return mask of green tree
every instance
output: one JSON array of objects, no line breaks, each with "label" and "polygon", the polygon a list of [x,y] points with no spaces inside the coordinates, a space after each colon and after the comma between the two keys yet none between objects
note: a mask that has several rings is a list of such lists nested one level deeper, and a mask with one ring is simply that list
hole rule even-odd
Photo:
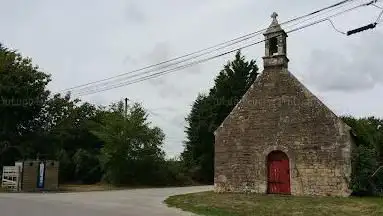
[{"label": "green tree", "polygon": [[182,164],[178,161],[165,161],[164,153],[161,149],[164,135],[158,127],[152,127],[148,121],[146,111],[138,104],[129,107],[126,119],[122,103],[115,104],[108,110],[102,107],[97,107],[89,103],[84,103],[68,95],[52,94],[45,88],[50,80],[50,76],[40,71],[37,66],[33,66],[31,59],[23,57],[15,51],[7,49],[0,44],[0,165],[10,165],[19,159],[51,159],[60,161],[60,182],[98,183],[103,175],[107,181],[117,184],[159,184],[163,185],[176,184],[181,184],[186,178],[178,173]]},{"label": "green tree", "polygon": [[157,176],[157,171],[160,165],[164,160],[164,153],[161,148],[164,139],[164,135],[160,128],[156,127],[151,127],[147,119],[147,114],[143,107],[137,103],[128,107],[126,115],[123,107],[123,103],[120,102],[111,106],[111,112],[105,113],[98,128],[92,132],[99,138],[104,141],[104,145],[101,151],[101,162],[104,173],[105,180],[116,185],[149,184],[153,184]]},{"label": "green tree", "polygon": [[193,183],[191,180],[190,176],[186,175],[187,174],[185,171],[185,166],[180,158],[171,158],[173,159],[168,159],[163,162],[158,170],[158,185],[171,186],[180,186],[193,185]]},{"label": "green tree", "polygon": [[208,95],[199,94],[193,105],[190,113],[186,119],[188,125],[185,130],[187,137],[185,144],[185,148],[182,154],[182,159],[184,160],[190,174],[194,180],[204,183],[212,183],[214,174],[214,131],[224,120],[254,82],[258,75],[258,68],[254,60],[246,61],[245,57],[238,51],[235,56],[234,60],[227,63],[216,78],[214,87],[210,90]]},{"label": "green tree", "polygon": [[86,184],[91,184],[99,182],[101,180],[102,174],[99,157],[100,155],[98,151],[81,149],[78,149],[74,155],[73,154],[74,174],[74,179],[75,179],[80,182]]},{"label": "green tree", "polygon": [[[24,143],[23,147],[24,151],[28,157],[33,158],[50,159],[54,159],[56,152],[60,150],[62,145],[65,141],[65,137],[61,135],[63,135],[65,131],[60,128],[63,121],[65,121],[71,114],[75,108],[77,100],[72,101],[69,94],[63,97],[59,94],[57,94],[52,97],[48,98],[45,102],[38,117],[34,123],[39,126],[38,128],[32,136],[28,137],[28,140]],[[68,132],[66,135],[69,136]]]},{"label": "green tree", "polygon": [[23,147],[30,157],[34,158],[60,160],[60,182],[74,182],[78,181],[85,182],[95,182],[100,180],[100,173],[91,173],[94,172],[100,172],[100,167],[98,161],[99,152],[102,146],[102,141],[100,140],[90,132],[92,126],[91,122],[96,121],[101,110],[93,105],[88,103],[84,103],[80,104],[80,100],[71,98],[69,94],[63,96],[56,94],[47,100],[39,118],[39,122],[40,128],[36,136]]},{"label": "green tree", "polygon": [[13,163],[17,159],[25,157],[22,147],[23,142],[34,137],[36,129],[40,126],[36,123],[46,100],[47,100],[49,93],[46,87],[50,80],[50,76],[39,70],[39,67],[33,65],[31,59],[23,57],[20,53],[6,48],[0,44],[0,106],[0,156],[1,160],[0,165]]},{"label": "green tree", "polygon": [[350,116],[343,117],[343,119],[353,130],[356,135],[356,145],[353,150],[352,163],[352,173],[350,187],[355,194],[361,194],[372,195],[376,193],[378,188],[383,189],[383,172],[378,172],[376,176],[372,178],[372,174],[377,170],[379,166],[383,165],[382,155],[383,141],[383,120],[373,117],[356,119]]},{"label": "green tree", "polygon": [[214,117],[212,113],[215,104],[213,102],[212,97],[204,95],[199,95],[194,103],[190,114],[186,119],[189,125],[186,128],[187,141],[185,143],[185,148],[183,153],[181,154],[189,175],[194,179],[192,180],[203,183],[210,183],[212,179],[213,168],[214,140],[213,130],[214,130]]}]

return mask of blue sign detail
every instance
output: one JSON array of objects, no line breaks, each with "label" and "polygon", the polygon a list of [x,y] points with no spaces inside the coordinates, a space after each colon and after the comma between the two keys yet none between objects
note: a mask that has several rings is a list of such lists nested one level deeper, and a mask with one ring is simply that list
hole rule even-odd
[{"label": "blue sign detail", "polygon": [[38,183],[37,187],[40,188],[44,188],[44,184],[45,170],[45,165],[42,161],[39,166],[38,179]]}]

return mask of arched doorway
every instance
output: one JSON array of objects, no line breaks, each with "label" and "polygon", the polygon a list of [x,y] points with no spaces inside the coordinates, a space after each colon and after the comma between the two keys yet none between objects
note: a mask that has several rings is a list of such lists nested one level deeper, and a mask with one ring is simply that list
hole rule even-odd
[{"label": "arched doorway", "polygon": [[267,159],[268,181],[268,185],[267,192],[270,194],[291,194],[290,180],[289,163],[289,159],[287,155],[283,152],[281,151],[273,151],[268,155]]}]

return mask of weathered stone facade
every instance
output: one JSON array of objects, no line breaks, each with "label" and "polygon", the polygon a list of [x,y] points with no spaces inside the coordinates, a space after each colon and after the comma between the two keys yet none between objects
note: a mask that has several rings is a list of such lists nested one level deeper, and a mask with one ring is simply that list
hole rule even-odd
[{"label": "weathered stone facade", "polygon": [[39,166],[42,161],[36,160],[28,160],[22,162],[22,178],[21,187],[22,191],[26,192],[43,191],[53,191],[58,190],[59,182],[58,176],[59,172],[59,161],[44,161],[45,165],[44,183],[43,188],[37,188],[39,172]]},{"label": "weathered stone facade", "polygon": [[22,162],[23,166],[22,171],[22,182],[21,187],[22,191],[27,192],[32,191],[36,188],[38,179],[38,174],[39,162],[30,160],[32,161],[27,160],[29,161],[24,161]]},{"label": "weathered stone facade", "polygon": [[59,162],[57,161],[46,161],[45,180],[44,186],[44,190],[47,190],[54,191],[59,189]]},{"label": "weathered stone facade", "polygon": [[[348,187],[351,173],[351,153],[353,142],[350,128],[305,87],[287,68],[286,45],[286,36],[274,17],[271,27],[265,34],[266,38],[278,37],[278,53],[269,53],[270,44],[266,42],[266,55],[264,59],[264,70],[215,133],[215,192],[246,192],[267,193],[268,183],[267,157],[272,151],[279,150],[288,155],[291,195],[321,195],[346,196],[350,194]],[[279,32],[283,33],[275,36]]]}]

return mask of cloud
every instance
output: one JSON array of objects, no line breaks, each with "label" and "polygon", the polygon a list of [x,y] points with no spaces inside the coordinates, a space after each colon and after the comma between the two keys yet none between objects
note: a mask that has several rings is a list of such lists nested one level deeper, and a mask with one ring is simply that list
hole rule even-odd
[{"label": "cloud", "polygon": [[130,21],[138,23],[143,23],[147,22],[147,17],[144,12],[144,11],[139,8],[138,7],[137,5],[132,2],[129,2],[126,7],[126,17],[128,21]]},{"label": "cloud", "polygon": [[123,65],[126,65],[133,66],[131,65],[136,66],[137,64],[137,60],[131,56],[127,55],[129,56],[126,56],[123,60]]},{"label": "cloud", "polygon": [[96,95],[91,95],[89,99],[90,102],[98,105],[109,105],[109,101],[105,98],[99,95],[95,94]]},{"label": "cloud", "polygon": [[320,90],[325,91],[343,91],[347,92],[371,89],[378,85],[383,83],[383,71],[381,65],[381,61],[383,58],[383,43],[381,43],[382,33],[371,31],[373,32],[363,32],[363,38],[359,43],[353,46],[349,45],[345,50],[316,50],[312,51],[307,69],[308,73],[304,75],[308,82]]},{"label": "cloud", "polygon": [[[183,96],[183,93],[180,88],[177,84],[176,80],[173,80],[172,77],[164,76],[160,76],[152,79],[148,80],[148,82],[157,88],[159,96],[163,98],[178,98]],[[149,65],[157,64],[158,63],[169,60],[171,58],[171,52],[170,45],[166,42],[160,42],[155,45],[152,51],[142,57],[144,58]],[[166,67],[175,62],[170,62],[154,67],[154,71],[149,74],[159,73],[158,72],[170,70],[171,68],[179,66],[178,64],[174,66]]]},{"label": "cloud", "polygon": [[185,69],[185,73],[192,75],[200,75],[202,72],[202,66],[199,64],[195,64],[197,65],[193,65],[192,67]]},{"label": "cloud", "polygon": [[[2,42],[9,47],[20,50],[54,77],[49,89],[58,90],[113,76],[163,61],[214,45],[268,26],[271,21],[270,14],[274,11],[280,13],[280,22],[329,5],[329,1],[276,0],[259,2],[250,0],[228,1],[211,0],[205,1],[176,1],[172,0],[154,1],[97,1],[85,0],[80,2],[75,0],[63,1],[59,3],[47,0],[33,1],[3,1],[0,19]],[[328,23],[311,27],[289,37],[289,57],[292,61],[289,66],[294,73],[301,71],[304,82],[311,81],[311,86],[316,85],[327,92],[320,91],[324,100],[337,109],[361,115],[382,114],[382,102],[376,99],[382,91],[376,67],[382,58],[380,40],[382,27],[349,37],[339,36]],[[127,97],[134,101],[142,101],[147,109],[152,109],[161,116],[153,116],[154,124],[159,124],[170,137],[165,146],[166,152],[170,155],[178,154],[183,148],[180,142],[185,135],[182,127],[177,126],[190,111],[192,103],[200,92],[207,92],[214,84],[215,77],[227,61],[233,59],[234,55],[229,55],[154,79],[119,88],[82,97],[86,101],[107,105]],[[377,10],[372,7],[372,11],[358,10],[354,15],[335,20],[337,28],[348,29],[348,25],[357,27],[376,18]],[[264,44],[242,50],[248,59],[264,56]],[[344,91],[372,88],[375,84],[375,89],[350,93]],[[168,110],[155,110],[159,107],[172,107]],[[258,59],[258,66],[262,67],[262,59]],[[364,103],[350,103],[353,99]],[[345,41],[356,46],[345,45]],[[256,40],[264,38],[260,35]],[[36,31],[40,34],[30,34]],[[309,75],[307,80],[303,75]],[[312,59],[308,64],[307,58]]]},{"label": "cloud", "polygon": [[[148,54],[146,54],[142,57],[148,65],[153,65],[168,60],[170,55],[170,47],[168,43],[164,42],[158,42],[154,47]],[[164,78],[153,78],[155,79],[150,79],[149,82],[150,83],[156,86],[164,84],[165,82]],[[159,72],[165,70],[166,64],[162,65],[160,65],[150,69],[152,71],[151,74]]]},{"label": "cloud", "polygon": [[161,111],[171,113],[175,113],[173,112],[178,111],[174,108],[170,107],[156,107],[158,108],[154,108],[150,110],[156,112]]},{"label": "cloud", "polygon": [[148,63],[157,63],[169,59],[170,55],[170,45],[166,42],[158,42],[150,52],[144,56]]},{"label": "cloud", "polygon": [[185,118],[185,114],[181,113],[183,114],[178,114],[176,115],[172,118],[170,120],[171,123],[178,127],[182,127],[183,128],[186,123]]}]

